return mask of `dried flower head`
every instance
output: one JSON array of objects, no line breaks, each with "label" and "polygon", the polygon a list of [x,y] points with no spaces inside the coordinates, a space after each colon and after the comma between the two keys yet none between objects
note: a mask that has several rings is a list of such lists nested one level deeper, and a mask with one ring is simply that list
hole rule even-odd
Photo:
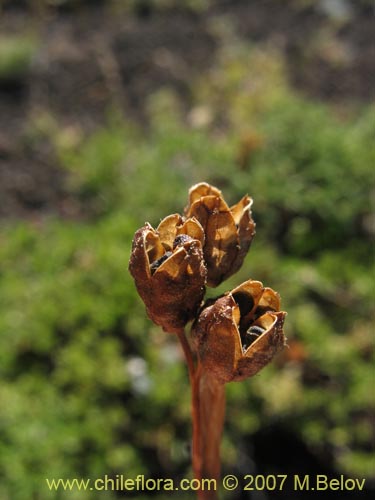
[{"label": "dried flower head", "polygon": [[171,332],[176,332],[190,320],[194,318],[204,296],[206,279],[206,269],[203,258],[204,231],[198,221],[193,218],[183,219],[179,214],[173,214],[162,220],[156,230],[147,223],[135,233],[129,265],[129,269],[134,279],[138,292],[145,304],[149,317],[166,331]]},{"label": "dried flower head", "polygon": [[[192,390],[193,443],[192,456],[195,478],[210,477],[218,479],[220,475],[220,443],[225,411],[225,383],[242,380],[259,372],[285,344],[283,325],[286,313],[280,311],[280,299],[278,294],[258,281],[249,280],[218,298],[209,300],[202,306],[206,284],[215,287],[239,269],[248,251],[255,232],[255,224],[251,216],[252,199],[245,195],[236,205],[229,207],[218,189],[206,183],[199,183],[189,190],[189,204],[185,210],[185,218],[175,213],[163,219],[155,231],[148,222],[135,233],[129,267],[139,293],[152,320],[166,331],[176,333],[180,341],[186,358]],[[192,343],[187,340],[183,326],[190,320],[194,320],[191,330]],[[209,492],[209,498],[216,498],[216,492]]]},{"label": "dried flower head", "polygon": [[199,221],[205,232],[205,243],[203,249],[207,270],[207,285],[215,287],[237,271],[241,266],[248,251],[255,232],[255,224],[251,216],[252,199],[246,195],[234,206],[229,207],[225,201],[220,190],[206,183],[199,183],[191,188],[189,192],[189,205],[185,208],[186,217],[194,217]]},{"label": "dried flower head", "polygon": [[192,328],[192,334],[197,347],[200,360],[204,368],[214,374],[221,383],[232,381],[238,381],[254,375],[271,361],[274,356],[285,344],[285,338],[283,332],[283,325],[286,312],[280,312],[280,299],[278,294],[270,288],[264,287],[260,281],[249,280],[239,286],[218,299],[211,305],[204,308]]}]

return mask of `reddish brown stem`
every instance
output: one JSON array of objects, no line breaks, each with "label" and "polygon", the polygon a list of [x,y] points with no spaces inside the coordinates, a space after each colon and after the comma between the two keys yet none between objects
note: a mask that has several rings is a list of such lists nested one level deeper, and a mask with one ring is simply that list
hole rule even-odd
[{"label": "reddish brown stem", "polygon": [[[216,479],[217,490],[219,486],[221,468],[220,451],[220,446],[223,429],[225,410],[225,386],[217,382],[215,378],[206,371],[199,369],[196,384],[199,392],[198,411],[196,417],[200,421],[196,424],[198,428],[195,445],[197,454],[195,474],[197,478],[202,479]],[[217,491],[202,489],[198,494],[199,500],[217,500]]]},{"label": "reddish brown stem", "polygon": [[192,464],[195,478],[201,480],[202,478],[203,458],[201,454],[201,428],[200,405],[201,398],[200,391],[200,378],[201,372],[200,365],[198,365],[193,378],[191,389],[191,400],[192,422],[192,429],[193,433],[192,440]]},{"label": "reddish brown stem", "polygon": [[[223,427],[225,412],[225,388],[223,384],[219,384],[216,379],[207,372],[203,370],[200,364],[195,365],[193,354],[183,329],[178,334],[184,353],[187,363],[188,368],[192,394],[192,426],[193,430],[192,447],[192,463],[195,478],[200,480],[205,479],[215,479],[218,490],[219,484],[221,463],[220,458],[220,445]],[[197,492],[198,500],[217,500],[217,491],[203,488]]]},{"label": "reddish brown stem", "polygon": [[182,347],[184,353],[188,368],[189,378],[191,386],[195,385],[194,384],[195,365],[194,360],[193,354],[188,341],[186,337],[184,329],[183,328],[177,332],[178,337]]}]

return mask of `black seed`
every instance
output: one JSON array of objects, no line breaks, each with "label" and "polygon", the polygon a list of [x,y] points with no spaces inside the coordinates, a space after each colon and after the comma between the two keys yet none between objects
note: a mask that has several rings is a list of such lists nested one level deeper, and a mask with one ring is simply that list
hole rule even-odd
[{"label": "black seed", "polygon": [[181,246],[187,242],[192,240],[194,238],[192,238],[186,234],[181,234],[175,237],[173,244],[173,249],[177,248],[175,247]]},{"label": "black seed", "polygon": [[265,330],[264,328],[257,325],[254,325],[249,327],[246,333],[248,335],[253,335],[258,336],[264,332]]},{"label": "black seed", "polygon": [[243,351],[245,351],[256,339],[260,335],[265,331],[265,329],[261,327],[256,325],[251,325],[247,330],[245,334],[244,338],[242,342]]},{"label": "black seed", "polygon": [[151,274],[153,274],[160,266],[160,265],[172,255],[172,253],[171,251],[167,251],[164,255],[155,261],[150,265]]}]

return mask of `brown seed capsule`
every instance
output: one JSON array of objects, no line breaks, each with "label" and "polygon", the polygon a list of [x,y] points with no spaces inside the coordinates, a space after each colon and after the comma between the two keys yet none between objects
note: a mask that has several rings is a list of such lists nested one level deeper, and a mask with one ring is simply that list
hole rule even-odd
[{"label": "brown seed capsule", "polygon": [[249,280],[230,292],[219,298],[211,305],[203,309],[193,326],[192,333],[199,355],[200,360],[204,369],[208,370],[222,383],[241,380],[254,375],[270,362],[274,356],[285,344],[285,338],[283,332],[283,325],[286,312],[279,312],[280,302],[279,295],[271,289],[263,286],[259,281]]},{"label": "brown seed capsule", "polygon": [[147,223],[135,233],[129,265],[129,269],[134,279],[139,294],[145,303],[148,314],[152,320],[166,331],[171,332],[176,332],[195,316],[204,296],[206,279],[206,268],[204,263],[202,247],[204,240],[204,232],[198,221],[193,218],[185,220],[178,214],[174,214],[163,219],[156,230]]},{"label": "brown seed capsule", "polygon": [[248,251],[255,232],[255,224],[251,216],[252,199],[248,196],[244,196],[236,205],[229,207],[225,201],[220,190],[206,183],[201,183],[192,187],[189,192],[189,204],[185,210],[187,217],[195,217],[203,227],[205,234],[205,244],[203,250],[208,272],[207,285],[214,287],[233,274],[240,268]]}]

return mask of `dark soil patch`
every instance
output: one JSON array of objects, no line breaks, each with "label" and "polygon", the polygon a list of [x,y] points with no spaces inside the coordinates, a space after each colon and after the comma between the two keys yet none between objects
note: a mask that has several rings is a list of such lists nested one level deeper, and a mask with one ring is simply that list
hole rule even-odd
[{"label": "dark soil patch", "polygon": [[375,85],[375,42],[373,37],[371,8],[367,2],[346,2],[348,18],[325,12],[320,3],[270,0],[238,1],[217,1],[208,11],[200,14],[184,9],[157,10],[144,1],[131,13],[113,11],[98,1],[88,7],[84,0],[75,8],[31,12],[27,2],[7,2],[2,13],[2,31],[20,33],[33,26],[40,34],[41,44],[29,71],[14,79],[0,79],[0,217],[31,217],[54,213],[64,216],[79,216],[79,210],[65,187],[65,174],[60,168],[48,140],[30,140],[30,126],[46,112],[54,117],[60,127],[75,127],[84,132],[93,130],[104,121],[109,106],[121,110],[126,116],[146,124],[145,102],[152,92],[164,86],[174,89],[188,108],[191,81],[212,64],[218,43],[208,26],[215,15],[230,18],[240,36],[254,43],[274,43],[286,54],[291,82],[306,93],[318,98],[340,103],[369,101]]}]

